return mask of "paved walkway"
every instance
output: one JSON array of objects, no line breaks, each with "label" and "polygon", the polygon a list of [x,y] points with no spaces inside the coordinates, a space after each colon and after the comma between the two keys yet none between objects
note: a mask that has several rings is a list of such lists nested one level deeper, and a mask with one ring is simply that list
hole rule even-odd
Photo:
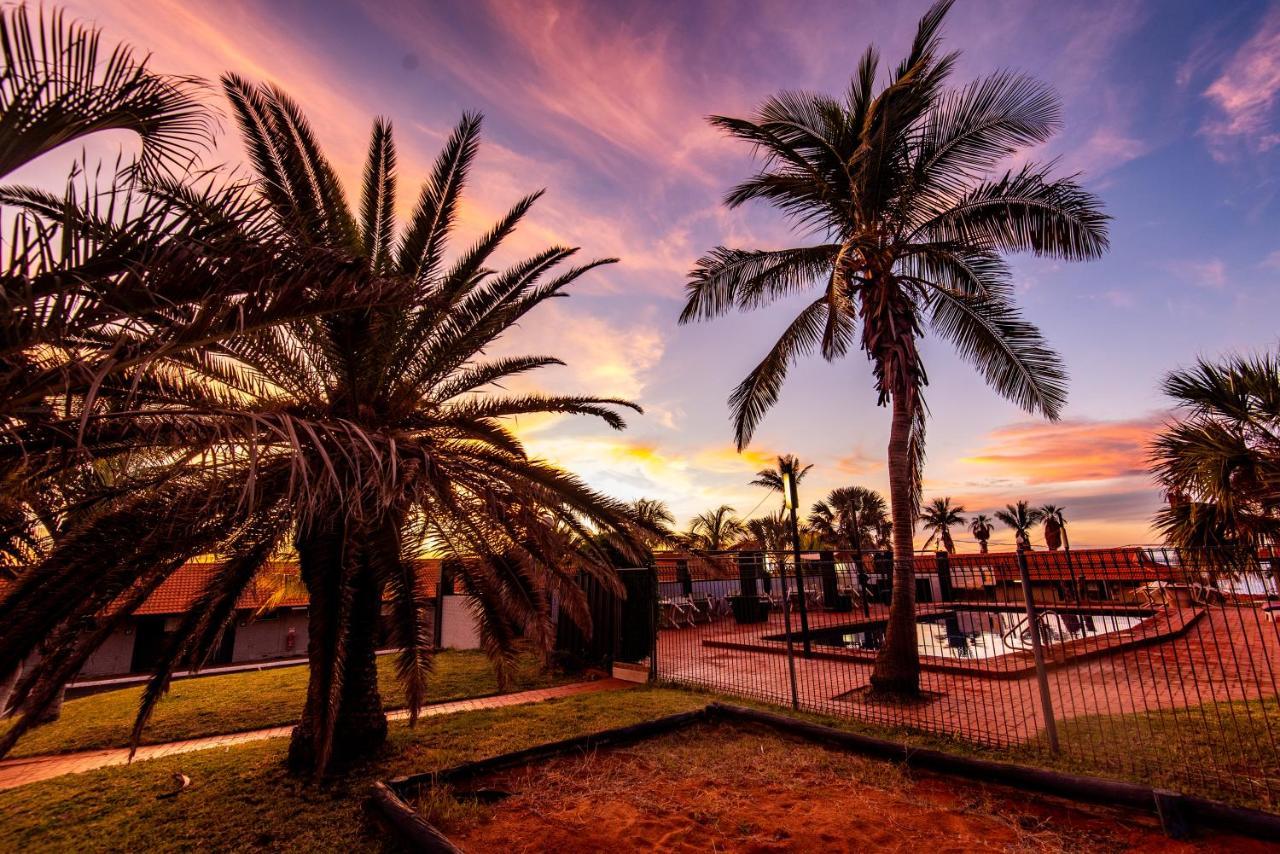
[{"label": "paved walkway", "polygon": [[[36,756],[0,761],[0,791],[68,774],[80,773],[104,767],[128,764],[129,752],[126,747],[92,751]],[[420,718],[541,702],[549,700],[632,687],[635,683],[609,678],[508,694],[427,705],[421,709]],[[134,760],[140,761],[178,754],[289,736],[294,726],[284,726],[138,747]],[[409,718],[407,709],[387,713],[388,720],[401,720]]]}]

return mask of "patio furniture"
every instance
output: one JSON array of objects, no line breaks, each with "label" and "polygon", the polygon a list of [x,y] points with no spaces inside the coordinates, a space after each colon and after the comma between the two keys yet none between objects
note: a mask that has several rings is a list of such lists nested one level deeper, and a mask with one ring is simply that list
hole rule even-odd
[{"label": "patio furniture", "polygon": [[695,621],[690,603],[681,601],[682,597],[672,599],[664,598],[659,600],[660,612],[660,628],[679,628],[682,624],[691,627],[695,625]]}]

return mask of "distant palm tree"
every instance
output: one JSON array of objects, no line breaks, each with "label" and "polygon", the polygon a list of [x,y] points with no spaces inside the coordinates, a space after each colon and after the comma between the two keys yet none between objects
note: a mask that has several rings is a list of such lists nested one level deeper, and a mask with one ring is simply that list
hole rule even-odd
[{"label": "distant palm tree", "polygon": [[734,546],[741,538],[745,532],[744,524],[735,514],[735,509],[728,505],[722,505],[717,508],[695,516],[692,521],[686,537],[687,542],[694,548],[705,551],[715,551],[726,550]]},{"label": "distant palm tree", "polygon": [[995,518],[1014,530],[1018,551],[1025,551],[1031,549],[1029,533],[1032,527],[1042,521],[1043,515],[1041,509],[1033,508],[1025,501],[1019,501],[1013,505],[1006,505],[1006,509],[995,511]]},{"label": "distant palm tree", "polygon": [[808,520],[810,529],[821,536],[836,548],[852,550],[856,549],[869,550],[883,547],[886,543],[885,537],[888,516],[886,503],[878,492],[861,486],[834,488],[826,498],[813,504]]},{"label": "distant palm tree", "polygon": [[1186,549],[1204,550],[1202,557],[1230,562],[1248,557],[1254,548],[1280,539],[1280,356],[1268,354],[1253,356],[1230,355],[1215,363],[1200,360],[1192,367],[1167,374],[1161,388],[1177,405],[1174,419],[1156,436],[1151,449],[1151,468],[1169,497],[1169,505],[1158,513],[1154,522],[1169,544]]},{"label": "distant palm tree", "polygon": [[655,529],[668,529],[675,523],[675,519],[666,502],[656,499],[640,498],[630,502],[630,508],[633,516]]},{"label": "distant palm tree", "polygon": [[1066,526],[1065,509],[1059,505],[1045,504],[1039,508],[1044,526],[1044,536],[1047,548],[1051,551],[1055,551],[1064,546],[1070,551],[1069,539]]},{"label": "distant palm tree", "polygon": [[955,553],[955,545],[950,534],[950,527],[957,525],[964,525],[966,521],[963,515],[965,511],[964,506],[951,506],[949,497],[935,499],[922,510],[921,519],[925,530],[932,532],[924,546],[925,550],[937,538],[947,553]]},{"label": "distant palm tree", "polygon": [[0,602],[0,673],[22,660],[57,627],[56,646],[14,690],[13,703],[28,701],[33,709],[0,736],[0,755],[8,751],[62,682],[81,668],[94,648],[179,566],[201,553],[225,556],[220,570],[180,618],[145,690],[133,735],[134,744],[176,670],[203,665],[236,615],[236,602],[280,549],[295,549],[309,600],[308,693],[288,752],[291,766],[321,774],[333,763],[365,757],[385,740],[386,725],[375,665],[380,616],[386,609],[412,720],[424,699],[432,651],[425,602],[413,555],[429,549],[454,563],[479,619],[480,641],[505,679],[519,642],[550,646],[555,631],[546,618],[553,595],[564,613],[589,628],[587,604],[576,577],[585,572],[612,590],[621,589],[609,553],[582,545],[575,532],[608,531],[639,560],[645,536],[662,535],[627,506],[593,491],[573,475],[529,456],[505,421],[529,413],[587,414],[621,429],[619,410],[635,404],[608,398],[501,393],[503,380],[559,361],[549,356],[484,357],[487,350],[538,307],[604,261],[560,268],[576,251],[555,246],[499,271],[492,262],[537,197],[526,197],[468,249],[450,250],[464,187],[479,144],[480,117],[466,115],[447,140],[404,230],[395,229],[396,158],[389,122],[375,121],[359,210],[353,210],[299,107],[280,90],[228,76],[223,82],[253,164],[267,223],[333,258],[385,299],[208,344],[182,358],[179,370],[139,376],[149,407],[125,449],[175,454],[185,465],[140,466],[53,550],[38,572],[21,576]]},{"label": "distant palm tree", "polygon": [[944,89],[957,55],[941,52],[939,29],[952,2],[942,0],[923,16],[908,55],[877,92],[878,52],[867,49],[844,99],[803,92],[785,92],[766,100],[751,119],[715,116],[711,123],[754,147],[764,168],[730,191],[725,201],[732,207],[763,199],[781,210],[818,243],[774,250],[714,249],[696,263],[680,322],[713,318],[735,309],[748,311],[818,285],[819,291],[730,397],[738,446],[743,448],[778,397],[791,362],[817,349],[831,361],[858,347],[870,358],[880,405],[892,405],[888,459],[895,565],[889,624],[871,681],[878,691],[915,694],[920,686],[912,535],[918,509],[924,446],[926,375],[918,345],[926,327],[952,343],[997,392],[1027,410],[1056,419],[1065,401],[1066,375],[1036,328],[1019,315],[1004,254],[1025,251],[1073,261],[1099,257],[1107,247],[1106,219],[1097,200],[1071,178],[1057,179],[1046,166],[1028,163],[1015,171],[991,178],[992,169],[1019,147],[1043,143],[1059,126],[1059,108],[1051,90],[1028,78],[1002,71],[953,92]]},{"label": "distant palm tree", "polygon": [[980,552],[984,554],[988,553],[988,542],[993,532],[993,525],[991,517],[984,514],[976,514],[970,521],[970,525],[969,529],[978,541],[980,546]]},{"label": "distant palm tree", "polygon": [[803,465],[795,455],[786,454],[779,457],[777,465],[773,467],[760,470],[751,485],[765,488],[771,491],[780,493],[784,492],[783,473],[788,470],[794,472],[795,484],[799,485],[809,471],[813,468],[813,464]]},{"label": "distant palm tree", "polygon": [[792,546],[790,539],[791,535],[789,517],[785,510],[781,509],[772,514],[753,518],[745,522],[744,533],[754,544],[764,551],[779,554],[790,551]]}]

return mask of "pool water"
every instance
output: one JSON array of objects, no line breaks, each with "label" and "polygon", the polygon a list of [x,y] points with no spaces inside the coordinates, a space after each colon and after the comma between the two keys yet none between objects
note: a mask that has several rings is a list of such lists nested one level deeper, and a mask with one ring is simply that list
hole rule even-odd
[{"label": "pool water", "polygon": [[[1025,623],[1025,614],[1019,611],[965,609],[922,617],[916,627],[919,653],[923,655],[963,659],[982,659],[1031,650],[1031,637]],[[1042,643],[1055,643],[1099,636],[1132,628],[1142,622],[1147,616],[1072,612],[1047,612],[1043,617]],[[884,623],[854,630],[839,627],[812,631],[809,636],[814,645],[850,649],[877,650],[884,642]]]}]

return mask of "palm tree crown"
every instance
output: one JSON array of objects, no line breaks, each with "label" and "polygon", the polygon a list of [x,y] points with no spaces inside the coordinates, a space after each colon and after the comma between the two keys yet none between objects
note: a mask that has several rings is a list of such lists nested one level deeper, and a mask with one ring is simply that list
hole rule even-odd
[{"label": "palm tree crown", "polygon": [[1020,500],[1016,504],[1006,505],[1005,510],[997,510],[994,514],[997,520],[1014,530],[1019,550],[1024,550],[1030,548],[1030,541],[1029,534],[1032,527],[1043,520],[1043,514],[1040,509],[1031,507],[1027,501]]},{"label": "palm tree crown", "polygon": [[730,505],[723,505],[693,517],[686,540],[694,548],[707,551],[716,551],[729,549],[739,541],[745,532],[744,522],[736,516],[736,510]]},{"label": "palm tree crown", "polygon": [[1044,536],[1047,548],[1052,551],[1056,551],[1065,544],[1069,550],[1069,541],[1067,537],[1065,513],[1065,507],[1053,504],[1044,504],[1039,509],[1044,526]]},{"label": "palm tree crown", "polygon": [[949,497],[935,499],[922,510],[921,518],[924,528],[932,533],[924,545],[926,549],[936,538],[947,552],[955,553],[955,546],[950,533],[950,527],[958,525],[964,525],[966,521],[963,515],[965,511],[964,507],[951,505]]},{"label": "palm tree crown", "polygon": [[1156,525],[1171,544],[1188,549],[1218,548],[1226,555],[1240,547],[1251,548],[1280,537],[1280,360],[1273,353],[1253,356],[1230,355],[1216,363],[1200,360],[1192,367],[1170,373],[1163,381],[1163,391],[1176,402],[1176,418],[1156,437],[1151,450],[1152,470],[1171,498],[1168,506],[1156,516]]},{"label": "palm tree crown", "polygon": [[838,487],[812,506],[808,520],[810,529],[837,548],[855,550],[867,550],[884,547],[886,543],[887,504],[878,492],[861,486]]},{"label": "palm tree crown", "polygon": [[969,525],[969,530],[979,542],[981,554],[988,553],[988,542],[993,531],[993,523],[991,517],[985,514],[975,514],[971,519]]},{"label": "palm tree crown", "polygon": [[772,250],[717,247],[698,261],[691,275],[681,322],[709,319],[734,310],[751,310],[816,287],[816,296],[792,321],[763,359],[730,396],[736,442],[742,448],[778,397],[791,362],[816,350],[831,361],[859,348],[870,358],[880,405],[893,404],[888,457],[897,574],[889,627],[873,680],[879,689],[914,693],[918,688],[918,657],[914,629],[913,525],[919,502],[927,378],[917,345],[926,328],[954,345],[998,393],[1027,410],[1056,419],[1064,403],[1067,380],[1061,362],[1017,309],[1005,254],[1024,251],[1069,260],[1096,259],[1107,247],[1106,219],[1096,198],[1071,179],[1054,178],[1049,167],[1031,162],[999,176],[990,173],[1017,148],[1045,142],[1059,126],[1059,105],[1050,90],[1027,77],[1002,71],[955,90],[946,88],[957,54],[941,52],[939,30],[952,0],[941,0],[922,17],[908,55],[879,86],[879,54],[869,47],[843,97],[788,91],[767,99],[752,118],[712,117],[712,124],[750,145],[760,155],[762,169],[727,193],[730,208],[757,200],[770,203],[817,240],[804,246]]},{"label": "palm tree crown", "polygon": [[[444,145],[405,229],[395,228],[396,159],[390,123],[375,121],[360,208],[353,211],[299,108],[283,92],[228,76],[224,82],[273,224],[299,242],[322,248],[373,285],[384,278],[398,283],[385,300],[248,333],[175,355],[173,368],[135,376],[147,404],[133,447],[169,455],[164,466],[141,466],[103,502],[93,520],[62,540],[37,572],[23,576],[0,604],[0,670],[24,657],[58,625],[57,650],[14,690],[40,706],[49,686],[75,673],[119,617],[102,613],[115,600],[124,616],[183,562],[199,554],[218,553],[226,562],[176,628],[145,694],[134,740],[176,669],[204,663],[235,613],[235,602],[274,553],[293,547],[310,597],[310,684],[291,750],[293,765],[322,773],[334,757],[365,754],[386,736],[373,652],[385,597],[399,653],[398,668],[413,715],[423,700],[431,650],[415,557],[426,550],[447,558],[476,604],[483,645],[504,671],[519,639],[546,646],[553,638],[550,599],[589,629],[586,604],[575,577],[585,571],[618,590],[608,551],[589,542],[591,531],[607,531],[638,560],[642,539],[662,532],[622,503],[603,497],[569,474],[529,456],[503,420],[533,412],[587,413],[621,429],[618,409],[635,405],[611,398],[503,394],[494,384],[559,360],[545,355],[484,359],[484,351],[532,310],[607,259],[557,270],[576,250],[554,246],[499,272],[491,259],[538,197],[527,196],[474,244],[450,259],[450,238],[479,137],[480,117],[466,115]],[[0,739],[1,755],[24,730],[26,717]]]},{"label": "palm tree crown", "polygon": [[813,464],[803,465],[796,456],[788,454],[780,457],[776,466],[760,470],[755,479],[751,481],[751,485],[761,487],[781,494],[784,490],[784,472],[788,471],[792,472],[797,486],[812,468]]}]

